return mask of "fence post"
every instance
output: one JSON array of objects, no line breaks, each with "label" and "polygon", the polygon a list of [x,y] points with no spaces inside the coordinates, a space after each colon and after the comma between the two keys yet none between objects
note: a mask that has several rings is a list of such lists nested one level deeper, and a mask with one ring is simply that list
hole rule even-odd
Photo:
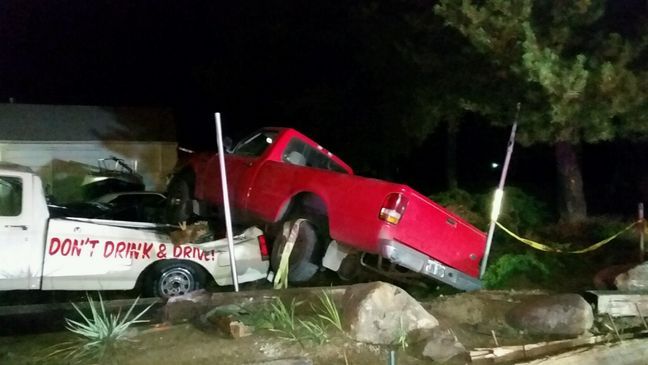
[{"label": "fence post", "polygon": [[640,235],[639,246],[639,263],[642,263],[644,260],[645,247],[644,246],[644,238],[646,223],[645,225],[644,214],[644,206],[642,202],[638,204],[638,214]]}]

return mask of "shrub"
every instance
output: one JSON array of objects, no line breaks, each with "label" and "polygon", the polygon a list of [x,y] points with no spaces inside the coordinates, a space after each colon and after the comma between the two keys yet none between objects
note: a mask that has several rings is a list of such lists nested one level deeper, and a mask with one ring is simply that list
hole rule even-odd
[{"label": "shrub", "polygon": [[554,260],[541,259],[533,253],[527,253],[523,254],[505,254],[500,257],[491,265],[487,269],[483,277],[483,283],[486,288],[495,289],[508,288],[521,285],[526,286],[531,283],[540,284],[546,283],[551,277],[553,272],[560,266],[559,262]]}]

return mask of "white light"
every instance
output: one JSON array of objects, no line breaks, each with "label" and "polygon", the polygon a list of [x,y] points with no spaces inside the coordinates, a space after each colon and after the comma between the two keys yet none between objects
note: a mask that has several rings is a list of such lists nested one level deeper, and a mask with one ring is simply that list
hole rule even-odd
[{"label": "white light", "polygon": [[272,138],[268,137],[267,136],[266,141],[268,144],[272,144],[273,141]]},{"label": "white light", "polygon": [[500,213],[502,201],[503,199],[503,190],[498,188],[495,192],[494,196],[492,209],[491,214],[491,221],[497,221],[498,218]]},{"label": "white light", "polygon": [[491,168],[495,169],[499,167],[499,164],[494,162],[492,163],[491,164]]}]

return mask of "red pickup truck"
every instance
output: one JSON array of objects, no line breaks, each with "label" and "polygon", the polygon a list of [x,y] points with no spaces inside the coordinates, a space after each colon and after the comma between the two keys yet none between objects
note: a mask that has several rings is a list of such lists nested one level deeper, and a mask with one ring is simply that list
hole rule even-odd
[{"label": "red pickup truck", "polygon": [[[386,266],[408,269],[464,290],[474,290],[482,287],[479,278],[480,264],[485,248],[485,234],[462,219],[405,185],[356,176],[347,164],[315,142],[294,129],[284,128],[265,128],[242,140],[225,158],[232,211],[234,221],[243,224],[262,224],[269,235],[276,235],[270,260],[276,270],[286,240],[284,227],[290,227],[298,218],[306,218],[300,225],[298,236],[289,260],[289,278],[294,282],[307,281],[323,266],[348,277],[360,264],[387,273]],[[214,153],[195,153],[177,166],[168,188],[168,219],[177,222],[200,216],[204,217],[215,216],[223,210],[218,155]]]}]

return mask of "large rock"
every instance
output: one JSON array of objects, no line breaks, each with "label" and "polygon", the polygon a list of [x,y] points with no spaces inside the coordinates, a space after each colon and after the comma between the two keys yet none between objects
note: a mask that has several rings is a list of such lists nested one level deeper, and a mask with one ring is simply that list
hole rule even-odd
[{"label": "large rock", "polygon": [[518,329],[527,331],[529,334],[538,335],[550,335],[575,337],[585,333],[592,327],[594,318],[591,306],[580,296],[576,294],[563,294],[532,298],[512,308],[507,314],[506,317],[508,324]]},{"label": "large rock", "polygon": [[439,324],[436,318],[429,313],[413,298],[406,292],[400,288],[384,282],[373,282],[350,286],[346,291],[343,300],[343,312],[345,329],[352,338],[358,341],[375,344],[395,344],[401,336],[415,330],[435,328]]},{"label": "large rock", "polygon": [[648,290],[648,262],[646,262],[635,266],[626,272],[620,274],[616,277],[614,282],[618,290],[633,291]]},{"label": "large rock", "polygon": [[630,269],[637,265],[635,264],[622,264],[620,265],[615,265],[607,267],[597,272],[593,279],[593,283],[595,288],[599,290],[616,289],[615,279],[622,273],[626,273]]},{"label": "large rock", "polygon": [[423,340],[416,346],[419,350],[423,357],[431,359],[436,363],[451,364],[464,364],[470,362],[470,357],[464,345],[459,341],[451,330],[438,327],[431,330],[426,330],[412,337],[423,337]]}]

